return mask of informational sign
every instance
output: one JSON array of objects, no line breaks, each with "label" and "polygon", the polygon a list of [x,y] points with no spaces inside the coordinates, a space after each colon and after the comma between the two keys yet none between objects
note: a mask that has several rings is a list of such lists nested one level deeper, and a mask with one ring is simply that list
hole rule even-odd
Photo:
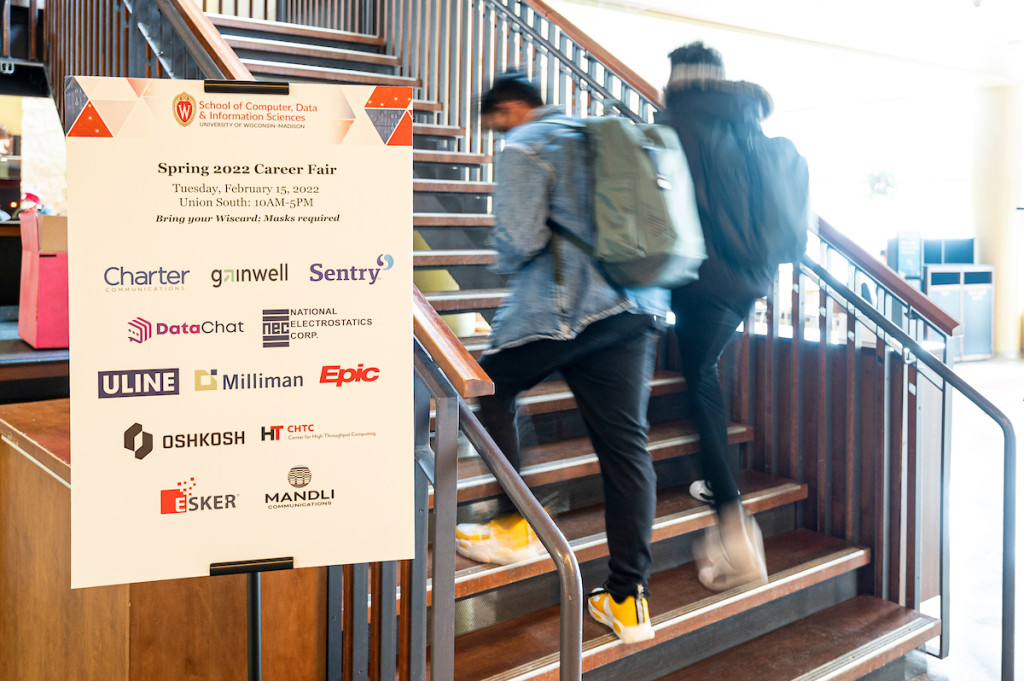
[{"label": "informational sign", "polygon": [[283,94],[208,91],[201,81],[77,77],[67,80],[72,487],[72,587],[208,575],[212,564],[289,557],[300,567],[401,559],[413,553],[411,89],[407,88],[292,84]]}]

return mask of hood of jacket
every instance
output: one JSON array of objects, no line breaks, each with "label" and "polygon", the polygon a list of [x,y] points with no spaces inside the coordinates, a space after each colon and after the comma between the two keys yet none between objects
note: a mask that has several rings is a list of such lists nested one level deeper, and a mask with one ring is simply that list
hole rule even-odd
[{"label": "hood of jacket", "polygon": [[690,80],[683,83],[670,83],[666,90],[666,97],[669,109],[673,111],[675,116],[699,118],[722,118],[751,123],[759,123],[774,111],[774,103],[769,93],[762,87],[753,83],[744,81],[710,80]]}]

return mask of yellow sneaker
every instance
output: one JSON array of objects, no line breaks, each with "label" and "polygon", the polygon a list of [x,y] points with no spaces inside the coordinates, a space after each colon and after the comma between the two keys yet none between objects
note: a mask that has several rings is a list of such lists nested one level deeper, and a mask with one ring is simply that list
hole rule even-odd
[{"label": "yellow sneaker", "polygon": [[525,519],[518,512],[504,516],[501,516],[485,524],[464,523],[456,525],[456,549],[458,554],[477,562],[507,565],[526,560],[541,554],[543,546]]},{"label": "yellow sneaker", "polygon": [[651,624],[645,587],[637,585],[637,595],[628,597],[620,603],[615,601],[611,595],[603,588],[594,589],[588,597],[588,613],[598,622],[612,629],[623,643],[628,644],[654,639],[654,634]]}]

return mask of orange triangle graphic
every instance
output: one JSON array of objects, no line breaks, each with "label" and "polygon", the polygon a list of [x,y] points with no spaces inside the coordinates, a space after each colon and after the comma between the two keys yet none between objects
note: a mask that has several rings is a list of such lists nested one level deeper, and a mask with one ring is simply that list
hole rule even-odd
[{"label": "orange triangle graphic", "polygon": [[149,82],[145,79],[135,78],[127,78],[130,85],[135,92],[137,96],[142,96]]},{"label": "orange triangle graphic", "polygon": [[404,109],[408,107],[412,100],[412,91],[411,87],[392,86],[377,86],[369,99],[363,108],[379,108]]},{"label": "orange triangle graphic", "polygon": [[387,143],[388,146],[412,146],[413,139],[413,124],[410,112],[406,111]]},{"label": "orange triangle graphic", "polygon": [[112,137],[111,133],[95,109],[92,103],[88,102],[72,128],[68,133],[68,137]]}]

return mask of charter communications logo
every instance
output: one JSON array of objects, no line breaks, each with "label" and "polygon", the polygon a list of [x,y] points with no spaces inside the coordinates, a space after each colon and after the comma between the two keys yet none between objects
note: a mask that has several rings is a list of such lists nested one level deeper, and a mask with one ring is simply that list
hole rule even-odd
[{"label": "charter communications logo", "polygon": [[185,322],[178,324],[170,324],[162,322],[154,323],[142,317],[137,317],[128,323],[129,341],[136,343],[144,343],[155,337],[168,335],[173,336],[193,336],[209,334],[225,334],[244,333],[244,322],[225,322],[210,320],[197,323]]},{"label": "charter communications logo", "polygon": [[98,372],[98,395],[99,399],[151,396],[179,395],[179,369],[175,368],[161,369],[125,370]]},{"label": "charter communications logo", "polygon": [[175,489],[160,490],[160,511],[162,515],[171,514],[178,514],[191,512],[236,509],[237,494],[199,495],[192,495],[196,485],[194,476],[177,483]]}]

